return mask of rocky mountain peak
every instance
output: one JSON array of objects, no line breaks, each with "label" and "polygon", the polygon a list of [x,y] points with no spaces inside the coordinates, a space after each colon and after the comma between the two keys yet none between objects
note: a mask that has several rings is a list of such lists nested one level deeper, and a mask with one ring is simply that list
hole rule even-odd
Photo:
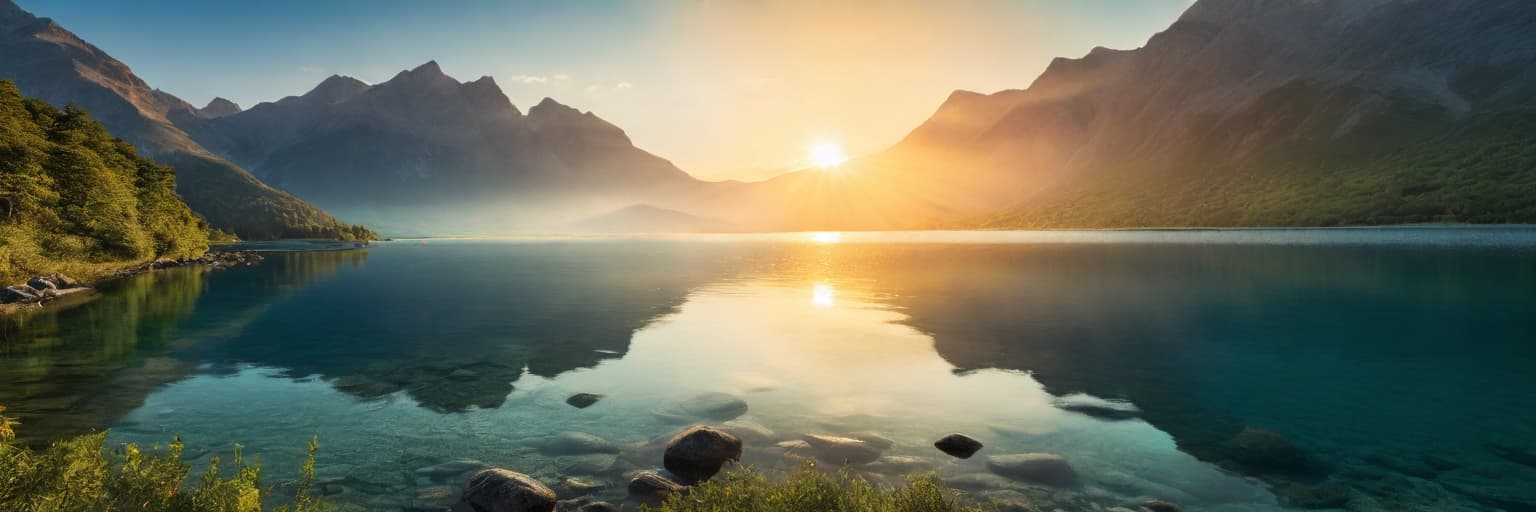
[{"label": "rocky mountain peak", "polygon": [[302,96],[306,100],[322,102],[328,105],[345,101],[368,89],[369,85],[355,78],[341,75],[332,75]]},{"label": "rocky mountain peak", "polygon": [[207,119],[223,117],[241,112],[242,108],[237,104],[229,100],[222,97],[216,97],[204,107],[197,110],[197,116]]}]

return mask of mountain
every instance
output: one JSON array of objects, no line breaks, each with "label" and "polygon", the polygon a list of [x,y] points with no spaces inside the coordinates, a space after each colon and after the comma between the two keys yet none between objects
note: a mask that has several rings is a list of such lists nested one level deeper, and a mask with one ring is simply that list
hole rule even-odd
[{"label": "mountain", "polygon": [[0,283],[10,284],[27,277],[66,270],[86,278],[103,264],[112,265],[160,257],[195,257],[208,249],[207,227],[174,192],[175,177],[171,170],[139,155],[134,146],[114,137],[85,111],[72,106],[61,111],[43,100],[26,99],[11,81],[0,81],[0,211]]},{"label": "mountain", "polygon": [[[7,0],[0,0],[0,79],[12,79],[24,94],[34,95],[58,106],[70,104],[84,108],[116,135],[132,143],[147,156],[176,168],[177,193],[212,225],[251,239],[284,237],[359,236],[366,231],[340,222],[312,205],[265,184],[237,166],[209,152],[175,125],[175,120],[200,118],[200,111],[175,96],[150,87],[122,63],[49,19],[36,17]],[[226,111],[212,103],[212,111]]]},{"label": "mountain", "polygon": [[987,94],[957,91],[923,124],[894,146],[852,168],[865,181],[900,184],[895,193],[924,199],[964,216],[999,227],[1234,226],[1376,224],[1414,222],[1536,222],[1536,69],[1536,3],[1515,0],[1199,0],[1166,30],[1135,50],[1095,49],[1080,59],[1056,59],[1028,88]]},{"label": "mountain", "polygon": [[576,219],[631,204],[692,193],[705,185],[666,161],[635,147],[623,130],[592,114],[546,99],[524,113],[512,104],[490,76],[463,83],[445,74],[436,62],[429,62],[375,85],[344,76],[331,76],[306,93],[259,105],[224,117],[178,117],[178,124],[201,145],[250,169],[262,179],[338,214],[404,233],[496,233],[557,229]]},{"label": "mountain", "polygon": [[201,118],[209,119],[228,116],[238,113],[242,111],[241,107],[237,104],[227,99],[220,97],[216,97],[208,103],[205,107],[196,110],[196,115]]},{"label": "mountain", "polygon": [[614,211],[582,220],[572,224],[570,228],[578,232],[595,233],[715,233],[735,231],[736,229],[728,222],[646,204],[636,204]]}]

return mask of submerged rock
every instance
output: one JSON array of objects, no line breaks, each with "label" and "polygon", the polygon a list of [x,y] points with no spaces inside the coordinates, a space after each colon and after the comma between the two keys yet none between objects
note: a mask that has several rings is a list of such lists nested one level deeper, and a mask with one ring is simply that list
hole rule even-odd
[{"label": "submerged rock", "polygon": [[684,483],[695,483],[706,480],[718,473],[722,466],[728,462],[740,460],[742,453],[742,442],[736,436],[710,426],[698,425],[688,428],[678,434],[671,439],[664,453],[664,468],[683,479]]},{"label": "submerged rock", "polygon": [[586,393],[578,393],[569,397],[566,401],[567,404],[579,409],[583,409],[596,403],[605,397],[605,395]]},{"label": "submerged rock", "polygon": [[477,512],[554,512],[557,502],[556,492],[529,476],[508,470],[492,468],[477,472],[468,479],[462,494],[461,501]]},{"label": "submerged rock", "polygon": [[895,446],[895,441],[877,432],[869,431],[851,433],[848,437],[863,441],[874,447],[878,450],[885,451]]},{"label": "submerged rock", "polygon": [[1293,483],[1283,487],[1277,493],[1283,504],[1291,507],[1307,509],[1325,509],[1340,508],[1350,501],[1351,493],[1349,489],[1340,485],[1330,484],[1309,485],[1307,484]]},{"label": "submerged rock", "polygon": [[880,450],[866,441],[844,437],[808,434],[801,438],[809,444],[817,458],[831,463],[856,465],[871,463],[878,459],[881,454]]},{"label": "submerged rock", "polygon": [[1135,405],[1125,401],[1104,399],[1084,394],[1074,394],[1058,398],[1052,403],[1056,408],[1089,416],[1100,420],[1116,421],[1134,419],[1140,415],[1140,410]]},{"label": "submerged rock", "polygon": [[641,503],[654,506],[662,502],[670,495],[676,493],[686,492],[688,488],[681,484],[668,479],[654,472],[647,471],[637,474],[627,486],[628,497]]},{"label": "submerged rock", "polygon": [[533,443],[540,453],[547,455],[576,455],[600,453],[607,454],[615,454],[620,452],[621,448],[605,439],[591,434],[576,432],[566,432],[540,439]]},{"label": "submerged rock", "polygon": [[893,475],[903,475],[926,471],[938,466],[936,462],[923,457],[899,455],[885,455],[861,469],[868,472]]},{"label": "submerged rock", "polygon": [[1314,473],[1319,469],[1316,463],[1309,454],[1292,443],[1288,438],[1274,431],[1249,426],[1223,445],[1223,451],[1227,458],[1259,473],[1307,474]]},{"label": "submerged rock", "polygon": [[1173,503],[1161,500],[1148,500],[1141,503],[1140,507],[1148,512],[1182,512],[1182,508]]},{"label": "submerged rock", "polygon": [[725,393],[713,392],[695,396],[679,404],[678,410],[684,414],[689,416],[719,421],[728,421],[745,414],[748,410],[748,404],[738,397]]},{"label": "submerged rock", "polygon": [[555,487],[560,496],[573,497],[578,497],[585,496],[606,488],[606,483],[599,481],[582,478],[568,477],[569,476],[560,478]]},{"label": "submerged rock", "polygon": [[452,461],[444,462],[416,469],[415,474],[429,479],[441,481],[453,477],[457,477],[466,473],[490,468],[488,464],[477,460],[467,459],[460,459]]},{"label": "submerged rock", "polygon": [[1077,475],[1066,459],[1060,455],[1044,453],[1026,453],[992,456],[986,457],[985,464],[989,470],[999,475],[1012,479],[1057,486],[1070,485],[1076,481]]},{"label": "submerged rock", "polygon": [[936,441],[934,445],[937,449],[951,456],[962,459],[968,459],[978,451],[983,448],[984,445],[978,441],[964,434],[956,433],[951,433]]},{"label": "submerged rock", "polygon": [[767,427],[759,423],[752,421],[738,419],[723,423],[718,428],[727,432],[745,441],[752,442],[766,442],[774,437],[775,433]]}]

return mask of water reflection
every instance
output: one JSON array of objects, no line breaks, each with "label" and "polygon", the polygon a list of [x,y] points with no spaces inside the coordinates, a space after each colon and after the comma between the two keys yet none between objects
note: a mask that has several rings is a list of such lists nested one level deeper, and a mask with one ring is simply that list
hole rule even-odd
[{"label": "water reflection", "polygon": [[[617,482],[622,472],[656,462],[643,444],[678,427],[672,407],[699,393],[730,392],[749,403],[748,419],[773,433],[759,447],[807,433],[848,435],[872,430],[897,441],[890,454],[912,456],[977,493],[1037,493],[988,479],[980,464],[940,458],[926,443],[953,429],[984,436],[991,450],[1061,452],[1087,476],[1071,496],[1107,507],[1158,496],[1200,509],[1264,509],[1276,498],[1217,467],[1286,484],[1341,486],[1350,502],[1389,509],[1516,508],[1536,501],[1522,483],[1536,479],[1527,457],[1536,449],[1536,398],[1525,370],[1536,357],[1535,261],[1529,249],[1372,246],[964,243],[889,244],[811,234],[784,240],[473,242],[389,245],[349,256],[304,253],[255,268],[211,274],[154,274],[183,284],[114,290],[95,304],[6,326],[0,370],[23,386],[0,386],[0,400],[55,435],[116,423],[119,439],[156,441],[175,430],[217,445],[240,440],[282,462],[299,457],[294,440],[320,433],[346,484],[395,506],[439,480],[398,477],[460,456],[525,469],[548,478],[577,471]],[[1266,466],[1232,449],[1244,432],[1272,432],[1321,463],[1315,472]],[[594,433],[625,446],[622,454],[571,456],[541,452],[539,440],[568,431]],[[571,409],[563,400],[578,391],[609,396],[589,409]],[[770,466],[786,463],[784,453],[758,449],[752,460]]]}]

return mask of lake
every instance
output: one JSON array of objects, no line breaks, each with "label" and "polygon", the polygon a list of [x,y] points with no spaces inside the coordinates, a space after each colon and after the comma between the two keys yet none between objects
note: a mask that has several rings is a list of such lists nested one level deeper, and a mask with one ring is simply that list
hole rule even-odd
[{"label": "lake", "polygon": [[[30,444],[110,428],[109,443],[163,444],[179,432],[195,462],[229,454],[235,442],[261,457],[268,483],[294,476],[311,435],[319,438],[318,477],[330,499],[377,509],[442,510],[453,502],[465,471],[483,463],[525,472],[553,485],[564,475],[608,484],[598,496],[622,500],[625,473],[661,465],[657,441],[694,422],[728,423],[746,439],[745,463],[776,472],[815,454],[793,441],[808,433],[890,441],[885,460],[852,469],[884,483],[931,470],[972,497],[1075,509],[1108,508],[1161,498],[1195,511],[1275,510],[1290,506],[1368,510],[1536,510],[1536,229],[1423,227],[1386,229],[871,233],[485,240],[400,240],[357,251],[273,252],[259,266],[223,270],[172,268],[111,283],[87,305],[0,319],[0,404],[23,421],[17,433]],[[1074,485],[1055,487],[1011,480],[989,472],[983,456],[1032,452],[1060,454],[1079,475]],[[965,432],[987,445],[976,457],[960,461],[934,450],[932,441],[949,432]],[[586,409],[566,404],[578,392],[604,396]]]}]

